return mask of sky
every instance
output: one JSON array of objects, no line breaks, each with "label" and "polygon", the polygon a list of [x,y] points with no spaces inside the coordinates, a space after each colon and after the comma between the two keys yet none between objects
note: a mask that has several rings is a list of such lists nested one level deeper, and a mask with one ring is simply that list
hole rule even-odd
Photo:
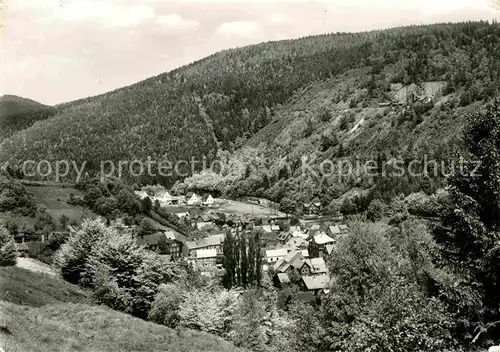
[{"label": "sky", "polygon": [[279,40],[332,32],[349,32],[388,28],[402,25],[471,20],[500,20],[500,6],[492,7],[494,0],[312,0],[308,1],[218,0],[0,0],[0,74],[0,94],[14,94],[52,105],[106,92],[173,69],[225,49],[274,40]]}]

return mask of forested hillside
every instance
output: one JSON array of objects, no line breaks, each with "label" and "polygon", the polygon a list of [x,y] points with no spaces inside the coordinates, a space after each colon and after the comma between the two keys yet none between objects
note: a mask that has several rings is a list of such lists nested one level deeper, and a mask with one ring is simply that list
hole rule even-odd
[{"label": "forested hillside", "polygon": [[[492,98],[497,89],[500,73],[500,27],[497,23],[471,22],[467,23],[417,26],[353,34],[339,33],[257,45],[222,52],[182,68],[103,95],[59,106],[62,112],[14,135],[0,144],[0,160],[15,163],[28,159],[72,159],[79,163],[86,162],[88,171],[97,173],[100,160],[127,160],[152,158],[157,161],[166,160],[173,162],[206,156],[210,162],[225,150],[231,153],[260,131],[249,143],[253,147],[264,141],[270,148],[265,152],[274,156],[287,156],[295,144],[309,143],[310,147],[295,148],[295,153],[317,150],[342,155],[372,150],[377,144],[382,151],[407,149],[407,135],[417,144],[421,137],[437,143],[436,135],[444,134],[452,139],[460,124],[457,116],[475,102],[479,104]],[[391,98],[391,83],[407,87],[416,84],[422,91],[424,82],[444,82],[439,107],[422,104],[412,105],[410,110],[368,110]],[[133,179],[134,182],[161,182],[169,186],[179,177]]]},{"label": "forested hillside", "polygon": [[5,95],[0,98],[0,142],[14,133],[25,129],[31,126],[36,122],[48,118],[56,113],[56,109],[28,99],[10,95]]}]

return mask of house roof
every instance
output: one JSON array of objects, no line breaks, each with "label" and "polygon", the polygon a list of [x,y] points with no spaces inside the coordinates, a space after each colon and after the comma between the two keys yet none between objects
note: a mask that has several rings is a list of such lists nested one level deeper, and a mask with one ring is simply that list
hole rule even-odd
[{"label": "house roof", "polygon": [[290,235],[292,235],[288,232],[289,233],[284,232],[282,233],[280,233],[277,238],[278,240],[282,241],[286,240],[286,238]]},{"label": "house roof", "polygon": [[273,257],[284,257],[286,256],[288,252],[286,248],[280,248],[282,249],[266,250],[266,257],[270,258]]},{"label": "house roof", "polygon": [[332,235],[336,235],[341,233],[340,227],[336,225],[333,225],[328,227],[329,230]]},{"label": "house roof", "polygon": [[302,267],[303,265],[307,263],[307,261],[300,252],[297,252],[295,256],[289,261],[290,265],[297,269],[303,268]]},{"label": "house roof", "polygon": [[271,225],[271,231],[280,231],[280,229],[279,225]]},{"label": "house roof", "polygon": [[166,239],[172,240],[176,240],[177,239],[175,235],[174,231],[166,231],[164,232]]},{"label": "house roof", "polygon": [[348,226],[344,224],[340,224],[339,226],[340,230],[348,230]]},{"label": "house roof", "polygon": [[312,258],[310,259],[309,260],[309,264],[310,263],[314,273],[325,273],[327,272],[327,268],[326,263],[325,263],[323,258]]},{"label": "house roof", "polygon": [[142,199],[146,198],[147,196],[148,198],[148,194],[144,191],[135,191],[135,193],[134,191],[135,195]]},{"label": "house roof", "polygon": [[331,254],[335,246],[332,244],[327,244],[325,247],[327,254]]},{"label": "house roof", "polygon": [[202,248],[212,246],[216,246],[221,245],[224,240],[224,235],[222,234],[218,234],[220,235],[213,235],[206,238],[199,239],[195,241],[188,241],[186,242],[186,246],[190,249]]},{"label": "house roof", "polygon": [[278,261],[274,263],[273,268],[274,271],[278,271],[278,270],[282,264],[286,263],[283,259],[279,259]]},{"label": "house roof", "polygon": [[264,231],[268,233],[272,232],[271,225],[262,225],[261,227]]},{"label": "house roof", "polygon": [[307,276],[303,276],[302,279],[308,290],[325,289],[328,287],[330,279],[328,275],[324,274],[325,275]]},{"label": "house roof", "polygon": [[323,232],[322,232],[313,237],[315,243],[318,244],[326,244],[333,243],[336,241],[330,237]]},{"label": "house roof", "polygon": [[296,230],[291,233],[292,237],[299,238],[307,239],[308,238],[308,234],[307,234],[300,230]]},{"label": "house roof", "polygon": [[278,273],[277,275],[278,279],[282,284],[286,283],[290,283],[290,279],[287,273]]},{"label": "house roof", "polygon": [[213,258],[217,257],[217,250],[215,249],[198,249],[196,252],[196,258],[198,259]]},{"label": "house roof", "polygon": [[213,200],[213,197],[209,194],[203,194],[205,195],[201,196],[201,200],[204,202],[205,202],[210,199]]}]

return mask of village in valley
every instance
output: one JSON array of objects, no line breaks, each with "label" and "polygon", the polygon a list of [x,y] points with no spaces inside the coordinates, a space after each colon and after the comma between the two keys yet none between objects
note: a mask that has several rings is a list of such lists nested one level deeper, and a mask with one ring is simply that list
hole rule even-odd
[{"label": "village in valley", "polygon": [[269,200],[250,197],[238,201],[215,198],[210,194],[199,195],[194,192],[174,196],[159,185],[154,191],[139,190],[134,193],[141,199],[150,198],[153,203],[159,205],[167,211],[175,211],[175,216],[198,232],[200,236],[194,239],[184,235],[172,229],[165,230],[161,229],[147,235],[136,234],[138,244],[159,252],[173,261],[182,260],[187,261],[203,275],[211,277],[224,275],[223,261],[224,257],[224,240],[228,231],[233,235],[259,233],[262,247],[262,270],[266,272],[276,288],[282,288],[292,284],[297,284],[301,291],[296,297],[306,302],[315,303],[324,294],[328,292],[330,277],[328,270],[328,259],[333,250],[337,240],[348,233],[348,228],[341,215],[333,218],[323,219],[321,202],[304,203],[303,208],[304,220],[293,218],[274,209],[272,204]]}]

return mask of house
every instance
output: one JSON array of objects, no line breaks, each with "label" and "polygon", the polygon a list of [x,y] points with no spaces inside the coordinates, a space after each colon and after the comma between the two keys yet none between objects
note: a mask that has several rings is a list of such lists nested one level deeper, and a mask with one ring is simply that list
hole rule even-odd
[{"label": "house", "polygon": [[317,234],[321,231],[321,226],[318,224],[313,224],[309,229],[307,233],[308,237],[309,238],[316,235]]},{"label": "house", "polygon": [[273,232],[272,229],[271,225],[263,225],[259,227],[266,233],[271,233]]},{"label": "house", "polygon": [[279,273],[273,278],[273,282],[276,287],[282,288],[288,284],[292,283],[287,273]]},{"label": "house", "polygon": [[186,217],[188,217],[189,219],[190,215],[189,212],[181,212],[173,214],[180,219],[182,219]]},{"label": "house", "polygon": [[219,275],[222,271],[221,266],[219,263],[219,257],[215,249],[200,249],[196,250],[196,254],[194,258],[194,264],[196,268],[200,271],[201,275],[211,277]]},{"label": "house", "polygon": [[186,195],[185,200],[186,198],[186,204],[189,205],[197,205],[201,204],[201,199],[196,193],[192,192],[188,192]]},{"label": "house", "polygon": [[208,215],[199,215],[194,219],[193,224],[198,230],[202,230],[204,228],[213,224],[212,218]]},{"label": "house", "polygon": [[301,279],[301,286],[304,291],[311,291],[315,293],[316,295],[321,292],[327,290],[328,290],[329,286],[330,279],[329,275],[325,274],[321,275],[311,276],[303,276]]},{"label": "house", "polygon": [[348,226],[344,224],[340,224],[339,227],[341,235],[342,234],[347,234],[348,232]]},{"label": "house", "polygon": [[327,230],[327,235],[335,239],[336,238],[341,234],[341,231],[339,226],[337,225],[332,225],[334,226],[329,226]]},{"label": "house", "polygon": [[217,264],[217,253],[216,249],[199,249],[197,250],[196,251],[196,261],[198,265],[203,267],[214,266]]},{"label": "house", "polygon": [[308,262],[312,270],[311,269],[311,274],[314,275],[320,275],[327,274],[328,270],[325,262],[323,258],[312,258],[308,260]]},{"label": "house", "polygon": [[287,250],[292,251],[307,249],[309,245],[308,241],[306,240],[301,237],[292,237],[285,243],[284,248],[287,248]]},{"label": "house", "polygon": [[146,198],[150,196],[144,191],[142,190],[140,191],[136,191],[134,192],[137,197],[142,200]]},{"label": "house", "polygon": [[303,214],[306,215],[320,215],[322,211],[322,206],[320,202],[313,202],[311,203],[304,203],[303,206]]},{"label": "house", "polygon": [[148,249],[157,251],[161,254],[166,255],[170,255],[174,258],[178,258],[181,256],[183,248],[183,239],[181,235],[176,233],[171,230],[162,232],[160,231],[154,233],[150,235],[142,236],[138,236],[136,240],[138,245],[147,247]]},{"label": "house", "polygon": [[266,250],[265,253],[265,258],[268,264],[274,263],[278,261],[279,259],[283,259],[288,253],[288,250],[285,248],[279,248],[281,249]]},{"label": "house", "polygon": [[287,243],[291,238],[293,238],[292,234],[289,232],[283,232],[279,234],[278,234],[277,238],[280,243],[283,244]]},{"label": "house", "polygon": [[183,196],[172,196],[170,203],[172,205],[184,205],[186,201],[185,197]]},{"label": "house", "polygon": [[205,206],[209,206],[209,207],[214,205],[214,198],[209,194],[207,194],[202,197],[202,204]]},{"label": "house", "polygon": [[218,255],[223,255],[223,250],[224,234],[214,235],[194,241],[186,241],[185,246],[184,255],[192,257],[195,255],[197,250],[205,249],[214,249]]},{"label": "house", "polygon": [[326,246],[328,245],[335,244],[335,240],[323,232],[320,233],[312,237],[310,242],[309,245],[309,252],[312,257],[323,257],[326,252]]},{"label": "house", "polygon": [[280,228],[279,225],[273,224],[275,225],[271,225],[271,231],[274,232],[280,232]]},{"label": "house", "polygon": [[165,204],[171,204],[172,202],[173,197],[172,196],[168,191],[164,190],[163,191],[159,191],[154,197],[154,201],[158,200],[160,203]]},{"label": "house", "polygon": [[392,102],[382,102],[377,104],[379,105],[377,106],[382,107],[388,107],[392,105]]}]

